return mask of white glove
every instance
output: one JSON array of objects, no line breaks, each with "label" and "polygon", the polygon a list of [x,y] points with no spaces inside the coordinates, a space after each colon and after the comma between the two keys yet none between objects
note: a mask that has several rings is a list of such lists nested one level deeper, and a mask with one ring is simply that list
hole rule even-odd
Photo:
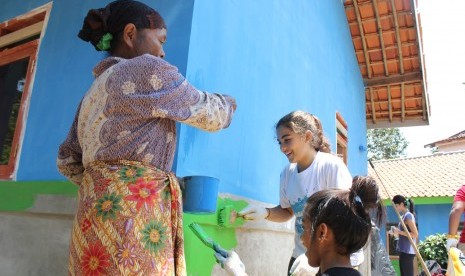
[{"label": "white glove", "polygon": [[216,252],[214,255],[218,262],[221,263],[222,268],[224,268],[230,275],[237,276],[246,276],[245,267],[241,260],[240,259],[237,253],[233,251],[227,251],[227,258],[224,257],[225,254],[222,252]]},{"label": "white glove", "polygon": [[449,252],[451,247],[457,247],[458,241],[456,238],[447,238],[446,246],[447,252]]},{"label": "white glove", "polygon": [[268,217],[270,211],[265,208],[265,207],[249,205],[249,206],[238,213],[239,216],[242,217],[247,220],[262,220]]},{"label": "white glove", "polygon": [[302,254],[295,260],[289,272],[292,276],[312,276],[317,274],[319,269],[319,268],[312,267],[308,264],[308,260],[306,254]]}]

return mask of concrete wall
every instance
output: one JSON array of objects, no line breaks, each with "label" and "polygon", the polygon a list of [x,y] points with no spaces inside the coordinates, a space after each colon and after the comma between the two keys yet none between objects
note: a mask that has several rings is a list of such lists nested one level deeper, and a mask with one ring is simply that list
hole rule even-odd
[{"label": "concrete wall", "polygon": [[9,211],[0,211],[0,237],[2,241],[0,245],[0,274],[5,276],[22,275],[34,276],[47,275],[67,275],[67,264],[70,233],[73,219],[77,203],[75,197],[62,195],[36,195],[34,198],[34,205],[27,210],[21,212]]}]

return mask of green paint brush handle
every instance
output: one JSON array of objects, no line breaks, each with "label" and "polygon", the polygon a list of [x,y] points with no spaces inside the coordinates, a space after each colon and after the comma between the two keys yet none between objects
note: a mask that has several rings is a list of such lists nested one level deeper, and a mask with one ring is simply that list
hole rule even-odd
[{"label": "green paint brush handle", "polygon": [[224,249],[207,234],[199,224],[195,223],[190,223],[189,227],[198,238],[207,246],[211,248],[216,252],[220,254],[224,257],[227,258],[229,254],[228,253],[225,249]]}]

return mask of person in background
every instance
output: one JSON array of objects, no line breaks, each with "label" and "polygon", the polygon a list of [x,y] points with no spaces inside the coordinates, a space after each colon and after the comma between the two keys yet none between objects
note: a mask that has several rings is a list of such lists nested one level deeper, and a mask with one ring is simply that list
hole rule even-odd
[{"label": "person in background", "polygon": [[[320,268],[320,276],[361,276],[362,274],[352,267],[350,255],[359,250],[365,245],[372,231],[372,223],[370,212],[381,225],[385,214],[379,194],[379,189],[374,179],[370,177],[360,177],[354,177],[350,190],[332,189],[327,189],[314,193],[307,201],[303,213],[304,232],[301,238],[306,251],[305,255],[310,266]],[[244,266],[239,257],[234,251],[221,251],[214,254],[216,258],[229,274],[237,276],[247,275]]]},{"label": "person in background", "polygon": [[401,276],[414,276],[414,265],[415,250],[409,241],[407,231],[415,243],[418,236],[418,231],[415,223],[415,219],[414,204],[412,200],[408,199],[401,195],[395,195],[392,200],[395,206],[393,207],[402,215],[402,219],[407,228],[405,230],[399,221],[398,227],[393,227],[392,231],[394,235],[398,235],[399,239],[397,247],[397,251],[400,253],[399,258],[399,264]]},{"label": "person in background", "polygon": [[463,185],[457,190],[449,216],[449,226],[446,245],[448,253],[451,247],[456,247],[465,254],[465,227],[461,232],[460,236],[457,234],[461,216],[465,211],[465,185]]},{"label": "person in background", "polygon": [[177,179],[171,171],[176,147],[176,121],[208,131],[217,131],[229,126],[236,107],[235,100],[229,96],[202,92],[195,88],[178,72],[177,68],[165,61],[163,46],[167,41],[167,28],[163,19],[157,11],[141,2],[129,0],[117,0],[100,9],[93,9],[88,12],[78,37],[92,44],[96,50],[108,52],[109,56],[97,64],[92,72],[96,78],[80,103],[68,135],[59,148],[57,163],[59,171],[78,186],[78,207],[71,233],[68,270],[70,275],[186,275],[184,252],[181,191]]},{"label": "person in background", "polygon": [[[295,217],[295,237],[294,248],[287,271],[290,271],[296,258],[305,253],[305,248],[301,241],[301,237],[303,233],[303,209],[309,197],[316,192],[327,189],[334,188],[349,189],[352,182],[351,174],[341,159],[332,154],[328,140],[324,135],[322,124],[316,116],[304,111],[294,111],[281,118],[276,125],[277,138],[280,149],[289,161],[280,176],[280,204],[273,208],[266,208],[259,206],[249,206],[238,214],[249,220],[267,220],[275,222],[285,222]],[[363,252],[360,251],[353,255],[353,263],[355,267],[363,262]]]}]

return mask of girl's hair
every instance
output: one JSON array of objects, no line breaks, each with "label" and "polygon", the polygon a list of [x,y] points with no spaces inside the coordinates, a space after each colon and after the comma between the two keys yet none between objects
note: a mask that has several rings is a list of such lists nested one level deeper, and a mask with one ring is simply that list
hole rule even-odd
[{"label": "girl's hair", "polygon": [[403,203],[410,212],[411,213],[414,215],[415,215],[414,208],[414,201],[409,198],[407,198],[401,195],[395,195],[392,200],[394,203],[395,204],[399,204]]},{"label": "girl's hair", "polygon": [[371,177],[355,176],[353,180],[352,186],[350,190],[331,189],[320,191],[314,194],[308,199],[303,215],[304,220],[310,222],[312,240],[316,237],[316,229],[320,224],[324,223],[333,231],[338,253],[344,255],[354,253],[365,245],[371,232],[372,226],[372,221],[370,216],[370,212],[376,216],[375,220],[379,226],[384,219],[385,212],[379,194],[379,190],[375,180]]},{"label": "girl's hair", "polygon": [[316,151],[319,151],[329,153],[331,152],[330,145],[327,138],[324,135],[322,125],[320,121],[316,116],[304,111],[295,111],[286,115],[280,119],[276,125],[276,129],[281,126],[283,126],[292,129],[296,133],[304,135],[306,131],[310,131],[312,135],[312,139],[311,144]]},{"label": "girl's hair", "polygon": [[[166,28],[165,22],[158,12],[152,8],[140,2],[133,0],[117,0],[110,3],[104,8],[90,10],[84,20],[83,26],[78,35],[78,37],[87,42],[90,42],[99,51],[105,50],[111,52],[119,42],[122,36],[122,32],[127,24],[132,23],[139,29],[149,28],[152,29]],[[102,48],[99,44],[104,36],[104,35],[111,34],[109,49]]]}]

